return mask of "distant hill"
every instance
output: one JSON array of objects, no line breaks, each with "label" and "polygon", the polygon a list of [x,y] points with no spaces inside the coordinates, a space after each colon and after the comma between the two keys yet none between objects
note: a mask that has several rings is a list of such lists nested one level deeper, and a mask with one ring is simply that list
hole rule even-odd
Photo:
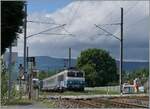
[{"label": "distant hill", "polygon": [[[64,58],[57,58],[45,56],[37,56],[35,57],[36,63],[36,68],[40,70],[49,71],[47,70],[57,71],[64,68]],[[125,61],[123,64],[123,70],[127,71],[131,71],[142,68],[149,68],[149,62],[147,61],[148,62],[144,61],[146,62],[142,61],[144,62],[138,61]],[[16,67],[12,69],[14,69],[11,75],[12,75],[12,79],[15,80],[17,79],[18,73],[18,67],[20,63],[23,63],[23,57],[18,57],[17,60]],[[72,59],[71,62],[72,62],[72,66],[73,68],[76,64],[76,59]],[[119,69],[119,61],[116,61],[118,67]],[[66,65],[68,66],[67,63]]]},{"label": "distant hill", "polygon": [[[64,58],[57,58],[45,56],[37,56],[35,57],[36,63],[36,68],[40,70],[49,71],[47,70],[57,71],[64,68]],[[142,68],[148,68],[149,66],[149,62],[141,62],[135,61],[137,62],[133,61],[125,61],[123,64],[123,70],[127,71],[131,71]],[[18,67],[21,62],[23,65],[23,57],[18,57],[17,60],[17,67],[15,72],[12,72],[12,79],[14,80],[18,77],[15,75],[18,75]],[[72,62],[72,66],[73,68],[76,64],[76,59],[72,59],[71,62]],[[116,61],[118,67],[119,69],[119,61]],[[65,65],[68,66],[68,64]]]},{"label": "distant hill", "polygon": [[[64,68],[64,64],[66,64],[66,66],[68,66],[68,62],[63,60],[67,60],[64,58],[56,58],[45,56],[37,56],[35,57],[36,63],[36,68],[40,70],[46,70],[44,71],[51,70],[56,70],[63,69]],[[23,63],[23,57],[18,57],[17,65],[18,67],[19,63]],[[74,66],[75,66],[76,62],[76,59],[71,59],[71,65]]]},{"label": "distant hill", "polygon": [[[129,71],[130,72],[138,69],[145,68],[149,68],[149,62],[147,61],[142,61],[144,62],[138,61],[127,61],[123,62],[123,70],[125,71]],[[119,63],[121,62],[117,61],[116,62],[119,69]]]},{"label": "distant hill", "polygon": [[[45,71],[50,70],[56,70],[63,69],[64,67],[64,63],[68,63],[66,62],[64,62],[64,58],[57,58],[45,56],[37,56],[35,57],[36,63],[36,68],[40,70],[47,70]],[[149,62],[147,61],[148,62],[144,61],[146,62],[142,61],[144,62],[138,61],[125,61],[123,64],[123,70],[127,71],[131,71],[142,68],[148,68],[149,66]],[[19,63],[23,63],[23,57],[18,57],[17,66],[19,66]],[[71,60],[72,66],[75,66],[76,62],[76,59],[73,59]],[[118,67],[119,69],[119,61],[116,61]],[[68,66],[68,64],[65,65]]]}]

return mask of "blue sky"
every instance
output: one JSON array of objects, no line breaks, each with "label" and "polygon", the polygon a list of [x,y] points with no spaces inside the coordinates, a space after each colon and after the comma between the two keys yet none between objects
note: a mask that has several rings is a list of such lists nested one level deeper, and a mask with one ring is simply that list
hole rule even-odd
[{"label": "blue sky", "polygon": [[69,4],[69,3],[73,1],[74,0],[28,0],[28,13],[30,14],[34,12],[44,11],[52,13],[51,12],[57,11],[55,10],[60,9],[64,7]]}]

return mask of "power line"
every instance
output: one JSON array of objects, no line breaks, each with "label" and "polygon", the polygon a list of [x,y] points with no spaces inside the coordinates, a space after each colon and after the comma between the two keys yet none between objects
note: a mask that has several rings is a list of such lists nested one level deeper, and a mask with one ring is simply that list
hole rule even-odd
[{"label": "power line", "polygon": [[77,13],[80,8],[81,1],[80,0],[78,6],[74,12],[74,13],[71,18],[68,24],[71,25],[71,24],[73,21],[73,20]]},{"label": "power line", "polygon": [[112,23],[110,24],[98,24],[102,26],[108,25],[111,26],[116,25],[120,25],[120,23]]},{"label": "power line", "polygon": [[132,7],[128,8],[128,10],[123,14],[126,15],[132,11],[132,9],[134,9],[137,5],[139,2],[138,0]]},{"label": "power line", "polygon": [[73,34],[69,34],[57,33],[42,33],[40,34],[52,35],[71,35]]},{"label": "power line", "polygon": [[72,37],[73,36],[77,36],[73,34],[72,35],[68,30],[67,31],[65,27],[62,27],[66,33],[67,32],[69,35],[70,33]]},{"label": "power line", "polygon": [[[52,24],[61,26],[61,24],[58,24],[54,22],[53,23],[47,22],[35,21],[29,21],[31,20],[27,21],[33,23],[46,24]],[[70,33],[70,32],[66,30],[64,26],[63,25],[62,29],[69,34],[66,34],[67,35],[76,36]],[[57,35],[56,32],[55,35]],[[66,35],[64,34],[62,34],[64,35]],[[61,34],[60,33],[60,35],[61,35]]]},{"label": "power line", "polygon": [[120,92],[121,95],[122,93],[122,79],[123,65],[123,8],[121,8],[121,23],[120,21],[121,33],[120,38],[119,38],[113,34],[101,27],[95,24],[96,27],[102,30],[107,33],[109,34],[107,35],[110,35],[119,40],[120,42],[120,65],[119,78]]},{"label": "power line", "polygon": [[146,17],[144,18],[143,18],[127,26],[125,32],[127,32],[130,28],[131,30],[131,27],[135,26],[145,20],[147,17]]},{"label": "power line", "polygon": [[[138,0],[134,5],[129,8],[128,9],[125,13],[124,11],[124,16],[127,17],[126,15],[132,11],[132,9],[134,9],[137,5],[139,2]],[[120,18],[121,17],[116,17],[116,20],[114,21],[118,21]]]},{"label": "power line", "polygon": [[64,25],[61,25],[51,28],[45,30],[34,34],[28,36],[27,38],[40,34],[41,34],[48,31],[58,28],[59,28],[66,25],[67,24],[62,24]]},{"label": "power line", "polygon": [[102,30],[110,35],[111,35],[117,39],[120,40],[120,38],[119,38],[113,34],[101,27],[95,24],[95,26]]},{"label": "power line", "polygon": [[35,21],[28,20],[27,22],[35,23],[42,24],[52,24],[57,25],[59,24],[47,22]]}]

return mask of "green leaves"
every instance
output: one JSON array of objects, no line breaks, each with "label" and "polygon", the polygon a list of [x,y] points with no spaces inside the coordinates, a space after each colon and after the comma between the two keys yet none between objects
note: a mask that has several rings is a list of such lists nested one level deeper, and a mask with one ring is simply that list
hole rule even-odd
[{"label": "green leaves", "polygon": [[109,55],[109,53],[104,50],[95,48],[93,49],[88,49],[84,51],[83,50],[77,60],[77,67],[81,69],[85,72],[85,77],[87,84],[87,86],[102,86],[106,85],[111,82],[113,81],[114,82],[118,82],[119,75],[117,73],[117,68],[115,60]]},{"label": "green leaves", "polygon": [[24,1],[1,1],[1,26],[2,24],[1,29],[1,34],[2,38],[1,36],[2,41],[1,39],[2,44],[1,53],[2,55],[5,51],[5,48],[8,48],[11,44],[17,37],[17,34],[22,32],[20,28],[23,24],[23,19],[25,15],[23,8],[24,8]]},{"label": "green leaves", "polygon": [[149,70],[148,69],[140,68],[142,69],[138,69],[132,72],[126,73],[128,72],[124,72],[123,75],[123,80],[124,82],[131,81],[129,82],[133,83],[133,81],[135,78],[139,78],[141,82],[142,85],[144,85],[144,83],[148,81],[149,75]]}]

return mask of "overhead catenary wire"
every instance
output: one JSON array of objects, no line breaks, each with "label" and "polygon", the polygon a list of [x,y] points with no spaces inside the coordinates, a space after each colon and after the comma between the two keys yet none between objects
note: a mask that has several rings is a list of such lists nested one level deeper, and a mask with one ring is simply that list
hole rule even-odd
[{"label": "overhead catenary wire", "polygon": [[[126,17],[126,15],[130,13],[137,5],[139,2],[138,0],[134,5],[128,8],[126,12],[124,12],[124,17]],[[120,20],[120,17],[116,17],[115,20],[116,18],[115,22],[116,21]]]},{"label": "overhead catenary wire", "polygon": [[59,25],[57,24],[53,22],[54,23],[46,22],[36,21],[28,20],[27,22],[35,23],[44,24],[48,24],[48,25],[50,24]]},{"label": "overhead catenary wire", "polygon": [[[28,22],[31,22],[31,23],[48,24],[49,25],[50,24],[58,25],[61,26],[61,24],[55,23],[55,22],[51,23],[50,22],[32,21],[30,19]],[[67,31],[64,26],[62,28],[65,32],[67,32],[68,34],[66,34],[66,35],[76,36],[70,33],[69,31]],[[55,33],[56,35],[57,33]],[[61,33],[59,33],[61,35]],[[64,34],[65,35],[65,34]]]},{"label": "overhead catenary wire", "polygon": [[45,32],[50,31],[54,29],[59,28],[66,25],[67,24],[62,24],[64,25],[61,25],[51,28],[45,30],[31,35],[27,36],[27,38],[29,38],[33,36],[41,34]]},{"label": "overhead catenary wire", "polygon": [[[79,3],[75,9],[75,10],[72,16],[68,21],[67,25],[71,26],[69,25],[71,25],[73,21],[75,16],[76,16],[77,13],[80,8],[81,1],[79,0],[78,0],[79,2]],[[62,29],[69,34],[66,35],[70,34],[68,35],[75,36],[77,35],[71,33],[63,26]],[[58,25],[60,25],[59,23]],[[71,12],[72,12],[72,11],[71,10]],[[57,24],[57,23],[56,22],[56,24]]]},{"label": "overhead catenary wire", "polygon": [[[52,22],[47,22],[35,21],[29,20],[26,22],[33,23],[46,24],[52,24],[61,26],[62,25],[55,22],[51,23]],[[74,17],[77,12],[78,9],[80,5],[80,2],[74,13],[72,17],[69,21],[71,23],[72,22]],[[66,35],[76,36],[72,34],[63,26],[62,29],[69,34],[66,34]],[[59,33],[60,35],[62,34],[60,33]],[[55,34],[57,34],[56,32]],[[46,32],[46,34],[47,34],[47,33]],[[65,34],[64,34],[64,35],[65,35]]]},{"label": "overhead catenary wire", "polygon": [[128,9],[124,14],[125,18],[126,16],[126,15],[132,11],[137,5],[139,2],[138,0],[132,7],[128,8]]},{"label": "overhead catenary wire", "polygon": [[69,19],[68,25],[71,25],[74,19],[74,18],[78,12],[78,10],[79,10],[81,5],[81,1],[80,0],[77,2],[79,2],[77,7],[74,12],[70,20]]},{"label": "overhead catenary wire", "polygon": [[42,33],[40,34],[52,35],[71,35],[73,34],[69,34],[57,33]]},{"label": "overhead catenary wire", "polygon": [[103,26],[107,25],[111,26],[112,25],[120,25],[120,23],[111,23],[109,24],[99,24],[99,26]]},{"label": "overhead catenary wire", "polygon": [[[149,17],[143,17],[145,18],[140,19],[129,25],[127,26],[129,27],[137,25],[137,24],[142,22],[143,21],[147,18]],[[148,20],[147,19],[147,21],[148,21]]]},{"label": "overhead catenary wire", "polygon": [[102,30],[110,35],[111,35],[117,39],[120,40],[120,38],[119,38],[113,34],[101,27],[95,24],[95,26]]},{"label": "overhead catenary wire", "polygon": [[[127,10],[124,14],[125,18],[126,16],[126,15],[130,13],[137,5],[139,2],[138,0],[134,5],[127,9]],[[100,24],[98,25],[105,26],[111,26],[115,25],[115,23],[110,24],[112,23],[108,24]],[[117,17],[115,21],[118,21],[120,18],[121,17]],[[121,32],[117,32],[116,34],[120,33]],[[117,24],[118,25],[119,25],[119,23]],[[135,25],[134,22],[133,24]],[[137,22],[138,22],[138,21],[137,20]],[[131,26],[131,25],[130,24],[130,26]],[[119,28],[120,27],[118,27],[118,28]]]}]

